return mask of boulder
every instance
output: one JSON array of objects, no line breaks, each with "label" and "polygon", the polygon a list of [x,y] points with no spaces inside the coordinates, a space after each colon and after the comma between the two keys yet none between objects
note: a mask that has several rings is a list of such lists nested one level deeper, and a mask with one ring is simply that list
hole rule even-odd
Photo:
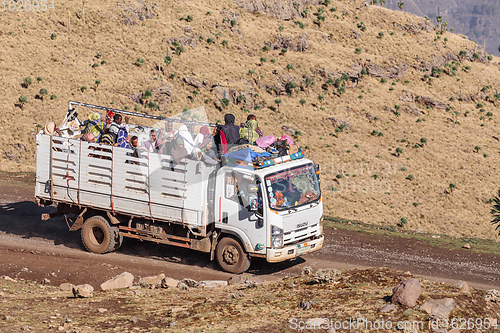
[{"label": "boulder", "polygon": [[448,319],[451,312],[456,305],[455,299],[451,298],[444,298],[442,299],[432,299],[424,303],[420,308],[420,310],[425,312],[434,318],[444,319]]},{"label": "boulder", "polygon": [[145,277],[140,279],[139,281],[139,285],[142,287],[159,287],[165,277],[165,274],[162,273],[162,274],[154,276]]},{"label": "boulder", "polygon": [[165,277],[161,282],[161,287],[164,288],[175,288],[178,286],[179,282],[180,281],[169,277]]},{"label": "boulder", "polygon": [[104,290],[116,289],[129,288],[131,287],[133,283],[134,277],[131,273],[127,272],[124,272],[105,282],[101,284],[101,289]]},{"label": "boulder", "polygon": [[229,285],[227,281],[213,280],[206,280],[204,281],[200,281],[197,285],[197,287],[210,288],[216,288],[225,286]]},{"label": "boulder", "polygon": [[393,289],[393,294],[391,299],[394,304],[399,304],[404,306],[411,307],[415,306],[417,300],[420,296],[422,292],[421,284],[419,280],[415,278],[411,278],[402,282]]},{"label": "boulder", "polygon": [[387,313],[392,312],[397,310],[397,306],[393,304],[387,304],[383,307],[378,311],[382,313]]},{"label": "boulder", "polygon": [[180,281],[186,285],[191,288],[192,287],[196,287],[198,286],[198,282],[192,279],[188,278],[184,278],[184,279]]},{"label": "boulder", "polygon": [[74,286],[72,290],[74,297],[84,298],[88,298],[92,297],[94,289],[91,285],[87,284],[83,284],[85,285],[80,285]]},{"label": "boulder", "polygon": [[500,291],[499,291],[495,289],[490,289],[492,290],[488,290],[484,298],[485,300],[497,303],[500,303]]},{"label": "boulder", "polygon": [[336,269],[318,269],[314,275],[313,283],[318,283],[316,284],[323,283],[331,283],[338,279],[342,272]]},{"label": "boulder", "polygon": [[63,283],[60,285],[60,289],[63,291],[69,291],[73,290],[74,285],[70,283]]},{"label": "boulder", "polygon": [[466,282],[464,281],[460,281],[453,285],[460,289],[460,292],[466,293],[470,292],[470,288]]}]

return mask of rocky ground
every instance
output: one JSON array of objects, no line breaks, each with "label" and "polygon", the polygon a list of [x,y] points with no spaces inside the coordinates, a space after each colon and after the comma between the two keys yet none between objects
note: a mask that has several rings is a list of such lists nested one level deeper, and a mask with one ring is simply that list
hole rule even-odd
[{"label": "rocky ground", "polygon": [[[315,324],[322,331],[320,318],[329,318],[328,326],[350,319],[363,321],[359,327],[337,331],[373,331],[362,325],[371,323],[380,326],[382,319],[394,327],[409,320],[423,323],[419,331],[428,331],[434,309],[451,309],[449,320],[477,319],[484,327],[486,318],[495,318],[500,310],[497,303],[484,298],[496,299],[496,290],[500,289],[497,244],[468,238],[470,249],[462,248],[465,240],[448,238],[447,244],[444,235],[425,236],[407,231],[389,232],[351,222],[345,223],[329,221],[330,227],[325,228],[327,240],[322,251],[288,262],[272,265],[256,260],[246,275],[235,277],[218,269],[205,255],[192,251],[132,241],[125,242],[119,251],[101,256],[83,251],[78,232],[69,232],[65,223],[59,220],[41,221],[39,216],[52,208],[39,208],[32,199],[33,174],[2,174],[0,180],[0,277],[0,332],[16,332],[20,331],[43,332],[50,329],[70,332],[123,331],[214,331],[221,332],[261,331],[265,332],[290,331]],[[418,279],[422,292],[413,305],[391,299],[394,286],[414,276]],[[436,306],[423,304],[432,299],[451,298]],[[125,272],[120,282],[106,282]],[[331,273],[315,275],[322,269],[334,269]],[[76,295],[93,297],[75,297],[72,286],[83,286],[76,290]]]},{"label": "rocky ground", "polygon": [[307,266],[301,274],[270,282],[263,282],[259,277],[250,275],[233,276],[227,280],[197,281],[190,279],[177,280],[161,275],[137,279],[132,274],[125,272],[101,284],[102,291],[95,291],[91,285],[71,285],[66,283],[56,287],[21,279],[15,279],[5,276],[0,280],[0,330],[7,332],[27,331],[32,332],[54,331],[69,332],[188,332],[292,332],[296,331],[367,332],[379,331],[384,332],[458,332],[468,330],[479,332],[495,332],[499,330],[498,324],[500,309],[500,291],[472,289],[464,282],[454,285],[435,283],[425,279],[412,277],[411,273],[382,268],[356,269],[341,272],[335,269],[314,271]]}]

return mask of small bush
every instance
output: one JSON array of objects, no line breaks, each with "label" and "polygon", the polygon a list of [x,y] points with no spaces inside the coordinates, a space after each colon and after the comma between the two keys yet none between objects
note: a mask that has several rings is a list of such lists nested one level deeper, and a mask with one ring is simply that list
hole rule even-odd
[{"label": "small bush", "polygon": [[50,97],[51,100],[57,99],[57,96],[54,94],[53,93]]},{"label": "small bush", "polygon": [[144,59],[140,58],[138,58],[135,64],[140,67],[144,65]]},{"label": "small bush", "polygon": [[50,40],[55,40],[57,38],[57,34],[56,33],[52,33],[50,37],[52,39]]},{"label": "small bush", "polygon": [[194,21],[193,20],[193,15],[187,15],[186,20],[188,22]]},{"label": "small bush", "polygon": [[402,227],[407,224],[407,218],[405,217],[401,217],[403,218],[400,218],[398,225],[401,227]]},{"label": "small bush", "polygon": [[81,88],[80,86],[80,89],[82,93],[86,91],[87,89],[87,87],[86,86],[82,86]]},{"label": "small bush", "polygon": [[414,176],[411,174],[407,176],[406,179],[412,181],[410,180],[414,180]]},{"label": "small bush", "polygon": [[386,83],[387,81],[387,79],[383,78],[381,78],[380,82],[382,83]]},{"label": "small bush", "polygon": [[24,85],[27,87],[28,87],[32,84],[32,80],[31,77],[27,76],[29,77],[25,77],[23,83],[24,81]]},{"label": "small bush", "polygon": [[43,78],[39,76],[37,78],[37,82],[40,83],[43,81]]},{"label": "small bush", "polygon": [[358,47],[358,48],[355,49],[355,53],[358,54],[360,54],[362,51],[362,49]]},{"label": "small bush", "polygon": [[21,95],[18,99],[18,101],[21,106],[21,107],[25,105],[26,103],[27,105],[27,97],[23,95]]},{"label": "small bush", "polygon": [[214,43],[214,39],[210,37],[208,38],[207,39],[207,43],[209,44],[213,44]]}]

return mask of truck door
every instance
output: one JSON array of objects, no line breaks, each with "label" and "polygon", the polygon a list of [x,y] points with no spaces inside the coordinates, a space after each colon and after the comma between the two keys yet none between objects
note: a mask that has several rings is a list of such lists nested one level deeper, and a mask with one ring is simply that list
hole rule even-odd
[{"label": "truck door", "polygon": [[250,240],[251,246],[255,252],[265,251],[267,241],[266,229],[264,224],[262,192],[260,181],[256,176],[232,170],[229,170],[224,173],[223,189],[219,192],[219,213],[220,223],[228,226],[235,227],[243,231]]}]

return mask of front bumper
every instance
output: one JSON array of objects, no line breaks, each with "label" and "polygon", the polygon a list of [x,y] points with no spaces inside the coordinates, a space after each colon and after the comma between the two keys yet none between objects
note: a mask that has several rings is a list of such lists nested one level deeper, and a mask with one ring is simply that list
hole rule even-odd
[{"label": "front bumper", "polygon": [[289,245],[280,249],[267,249],[266,260],[271,263],[284,261],[306,254],[316,251],[322,248],[324,240],[324,234],[318,237],[320,238],[299,243],[300,244]]}]

